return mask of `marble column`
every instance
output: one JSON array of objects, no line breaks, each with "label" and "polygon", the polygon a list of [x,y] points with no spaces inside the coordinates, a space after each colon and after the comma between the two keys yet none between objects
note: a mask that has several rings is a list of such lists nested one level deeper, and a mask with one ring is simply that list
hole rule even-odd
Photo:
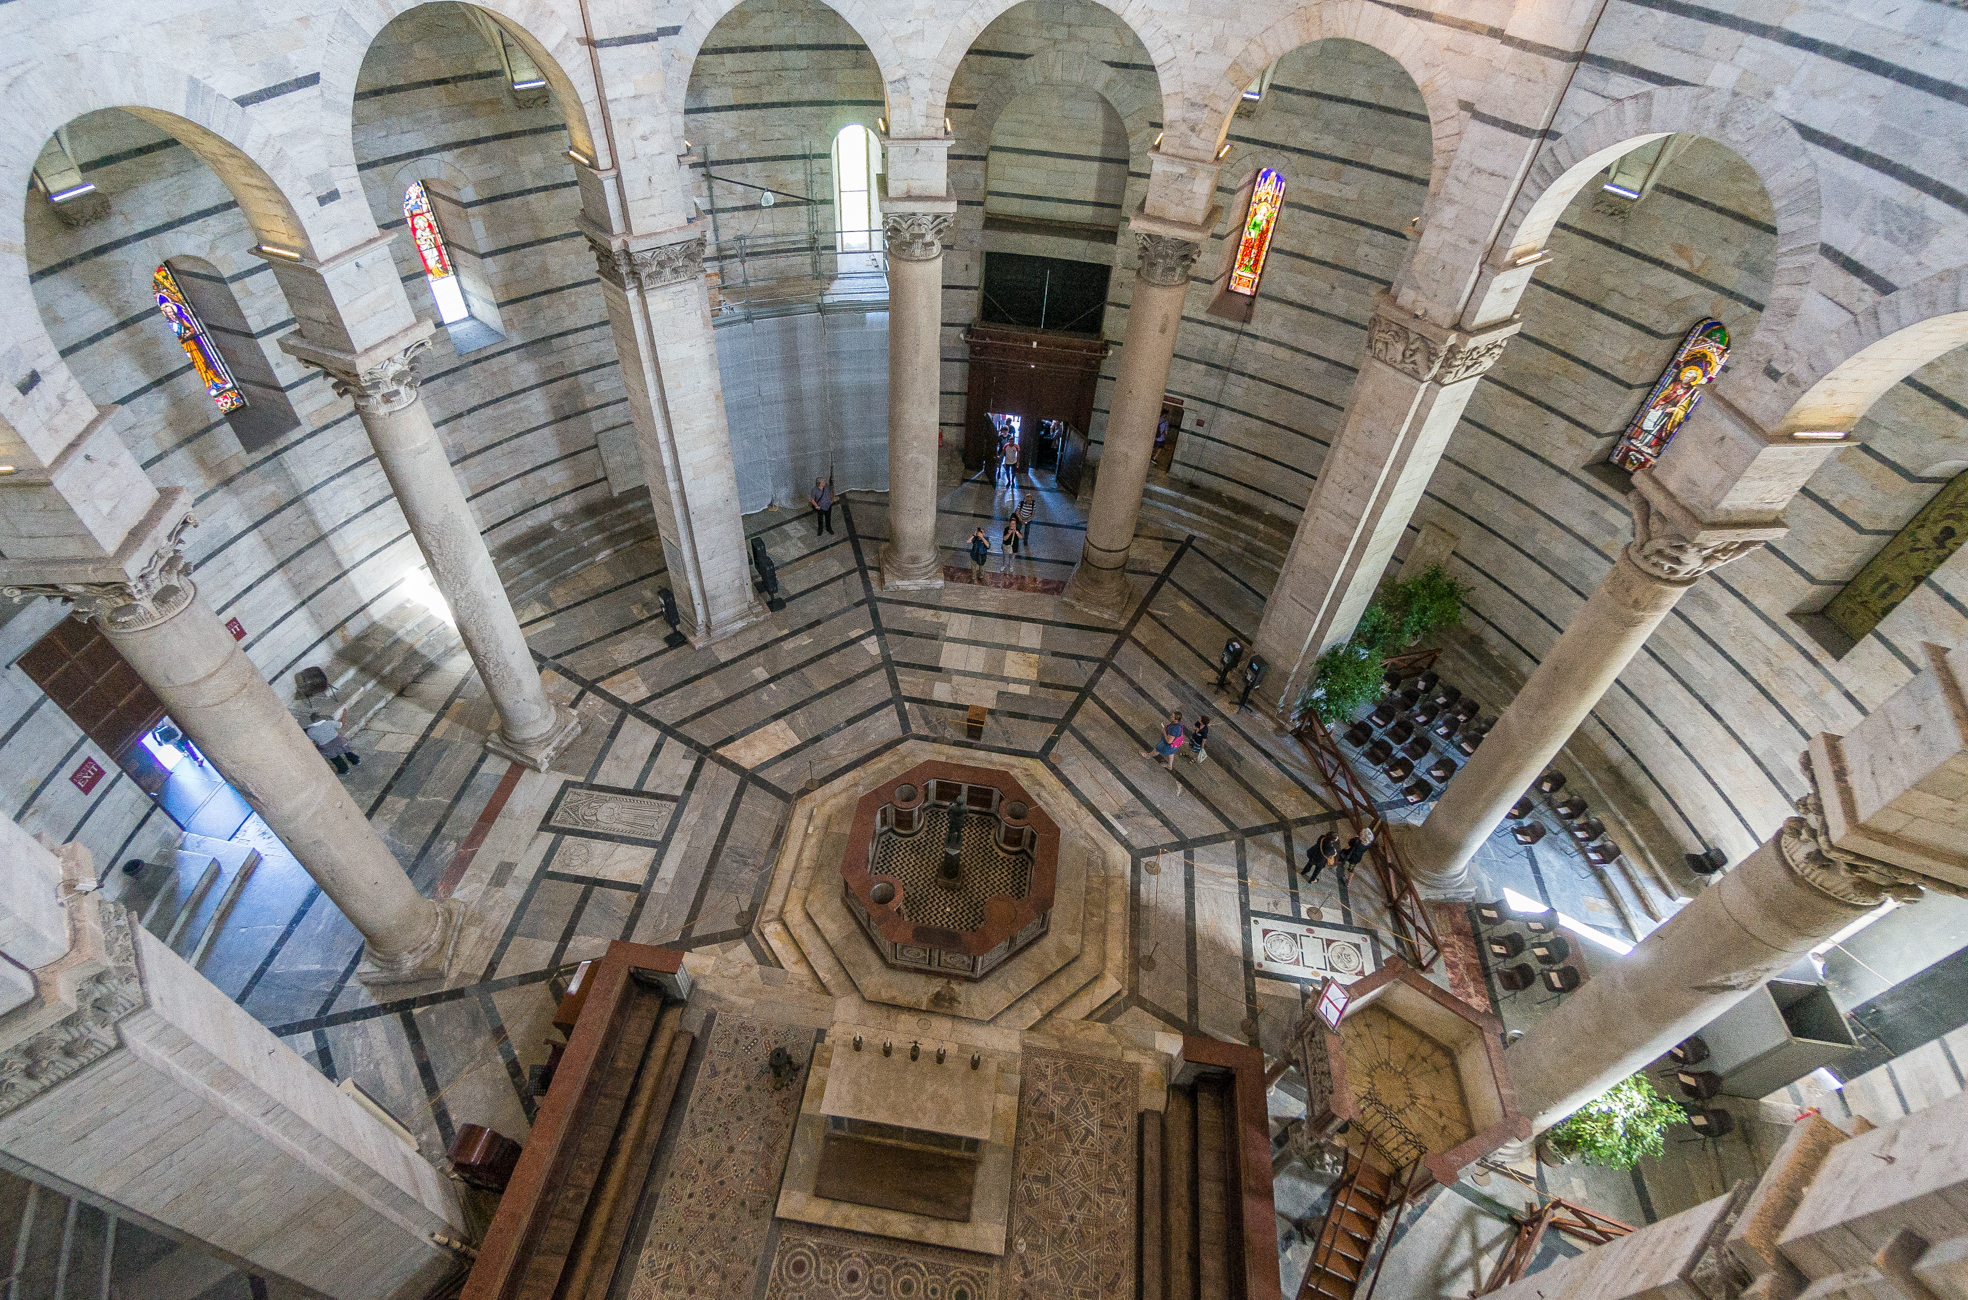
[{"label": "marble column", "polygon": [[1135,595],[1125,572],[1144,491],[1193,264],[1201,253],[1201,243],[1161,233],[1138,233],[1140,257],[1119,357],[1083,551],[1062,596],[1065,602],[1106,618],[1121,618]]},{"label": "marble column", "polygon": [[[1366,351],[1347,405],[1342,431],[1327,453],[1279,579],[1268,600],[1255,639],[1255,651],[1272,664],[1266,696],[1281,713],[1290,713],[1308,686],[1318,654],[1349,637],[1372,596],[1479,378],[1491,367],[1522,323],[1514,316],[1475,328],[1446,328],[1403,308],[1383,293],[1369,322]],[[1509,311],[1535,263],[1527,262],[1508,271],[1512,293],[1501,295]]]},{"label": "marble column", "polygon": [[607,232],[585,215],[581,222],[595,255],[622,369],[644,475],[684,633],[701,648],[766,618],[767,610],[754,592],[704,274],[705,239],[694,230],[673,230],[643,237]]},{"label": "marble column", "polygon": [[1635,536],[1485,737],[1481,746],[1454,777],[1424,822],[1405,834],[1404,846],[1415,885],[1437,893],[1461,893],[1472,887],[1471,857],[1504,819],[1509,808],[1546,768],[1681,597],[1702,575],[1784,533],[1783,525],[1707,527],[1692,518],[1643,471],[1630,498]]},{"label": "marble column", "polygon": [[1819,735],[1800,761],[1813,787],[1775,834],[1626,955],[1596,968],[1583,986],[1542,1017],[1506,1055],[1521,1107],[1540,1131],[1651,1062],[1889,897],[1911,903],[1929,889],[1968,896],[1968,698],[1964,696],[1968,651],[1926,646],[1927,667],[1845,736]]},{"label": "marble column", "polygon": [[883,210],[883,227],[888,259],[889,311],[889,537],[880,554],[883,586],[891,590],[941,587],[942,557],[937,540],[942,241],[951,223],[951,213],[939,210]]},{"label": "marble column", "polygon": [[286,707],[198,593],[182,554],[184,532],[194,521],[186,515],[139,572],[124,582],[16,584],[8,594],[42,594],[72,602],[81,616],[96,619],[106,637],[157,696],[171,717],[269,826],[365,940],[358,978],[375,985],[443,977],[463,918],[462,904],[423,898]]},{"label": "marble column", "polygon": [[430,324],[423,322],[359,356],[332,353],[296,338],[283,344],[298,358],[325,371],[337,393],[352,399],[405,519],[500,719],[498,731],[486,740],[488,750],[542,772],[579,730],[579,715],[549,698],[469,503],[421,397],[415,359],[429,347]]},{"label": "marble column", "polygon": [[57,906],[61,936],[43,935],[35,953],[9,938],[4,951],[17,962],[49,958],[27,971],[37,988],[34,1000],[0,1014],[0,1163],[27,1178],[273,1280],[281,1293],[358,1300],[429,1294],[461,1266],[457,1252],[445,1243],[468,1235],[456,1191],[436,1168],[139,924],[135,915],[93,891],[95,866],[81,845],[45,848],[10,821],[0,818],[0,846],[8,853],[7,900],[31,880],[34,910]]}]

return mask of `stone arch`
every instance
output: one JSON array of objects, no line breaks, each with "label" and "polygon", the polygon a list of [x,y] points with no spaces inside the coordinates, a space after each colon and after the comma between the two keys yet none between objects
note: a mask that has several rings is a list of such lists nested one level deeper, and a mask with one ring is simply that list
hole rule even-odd
[{"label": "stone arch", "polygon": [[1131,142],[1138,130],[1147,130],[1160,103],[1142,105],[1140,93],[1130,93],[1128,73],[1107,66],[1103,61],[1082,51],[1049,50],[1019,63],[1011,74],[994,79],[957,135],[961,143],[988,148],[997,120],[1015,97],[1046,86],[1068,87],[1092,90],[1106,100],[1127,127]]},{"label": "stone arch", "polygon": [[[906,124],[908,134],[939,135],[952,84],[960,63],[981,34],[993,21],[1026,0],[977,0],[951,23],[948,34],[930,67],[912,66],[905,83],[889,82],[891,125]],[[1150,6],[1141,0],[1094,0],[1120,19],[1146,50],[1155,67],[1160,95],[1165,106],[1178,79],[1179,58],[1177,47]],[[1119,113],[1121,107],[1103,92]]]},{"label": "stone arch", "polygon": [[1177,151],[1201,157],[1214,156],[1228,132],[1241,92],[1272,63],[1302,46],[1330,39],[1351,40],[1371,47],[1396,62],[1417,86],[1427,107],[1432,139],[1429,202],[1441,193],[1463,129],[1462,92],[1434,28],[1417,20],[1365,0],[1320,0],[1299,9],[1248,41],[1206,92],[1184,102],[1182,113],[1169,121],[1170,142]]},{"label": "stone arch", "polygon": [[[47,139],[59,127],[87,113],[118,107],[182,142],[220,178],[239,205],[259,242],[317,259],[376,235],[364,204],[320,202],[313,185],[271,132],[256,124],[248,111],[198,78],[161,64],[86,53],[47,59],[7,83],[0,96],[6,126],[0,133],[0,183],[22,197],[28,193],[33,164]],[[0,259],[0,355],[8,358],[10,371],[0,385],[0,417],[44,465],[96,416],[96,408],[54,346],[31,290],[25,256]],[[25,247],[25,203],[0,204],[0,246]]]},{"label": "stone arch", "polygon": [[1789,367],[1771,378],[1777,367],[1744,369],[1733,384],[1717,390],[1771,432],[1851,430],[1884,392],[1929,362],[1968,342],[1968,267],[1955,267],[1935,274],[1882,298],[1810,345],[1791,349],[1780,364]]},{"label": "stone arch", "polygon": [[[682,117],[693,67],[709,33],[744,0],[694,0],[677,36],[662,41],[664,57],[664,94],[679,139],[683,139]],[[898,129],[898,123],[909,119],[896,117],[895,87],[907,85],[909,78],[903,73],[907,62],[890,34],[888,20],[875,0],[820,0],[821,4],[835,14],[863,42],[876,62],[877,70],[890,101],[890,132],[897,135],[911,134]]]},{"label": "stone arch", "polygon": [[1631,149],[1670,134],[1701,135],[1730,149],[1756,172],[1771,203],[1777,228],[1771,295],[1756,332],[1758,341],[1783,337],[1801,308],[1818,258],[1821,224],[1819,185],[1811,155],[1793,126],[1766,102],[1723,89],[1704,87],[1669,87],[1644,92],[1613,102],[1567,130],[1540,150],[1496,245],[1498,263],[1509,263],[1541,250],[1562,213],[1590,178]]},{"label": "stone arch", "polygon": [[[594,123],[601,120],[592,63],[577,29],[551,0],[471,0],[525,50],[544,75],[576,149],[595,159],[598,170],[613,166],[611,142],[596,132]],[[432,0],[356,0],[336,12],[332,34],[326,42],[320,92],[325,120],[336,125],[341,160],[353,171],[353,106],[359,71],[373,43],[393,20]]]}]

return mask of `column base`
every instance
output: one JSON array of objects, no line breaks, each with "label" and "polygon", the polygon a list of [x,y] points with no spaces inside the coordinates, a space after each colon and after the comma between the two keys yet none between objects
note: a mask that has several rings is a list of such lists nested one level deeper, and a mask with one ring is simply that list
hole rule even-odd
[{"label": "column base", "polygon": [[1416,833],[1419,827],[1391,824],[1387,830],[1397,838],[1404,858],[1409,864],[1410,881],[1419,895],[1425,899],[1473,900],[1476,892],[1475,872],[1467,860],[1448,871],[1431,871],[1416,862]]},{"label": "column base", "polygon": [[366,945],[355,978],[370,987],[441,980],[448,974],[448,967],[463,929],[467,911],[463,902],[456,899],[433,900],[437,913],[437,924],[429,938],[415,949],[385,958],[380,956]]},{"label": "column base", "polygon": [[754,599],[742,612],[689,635],[686,640],[695,648],[705,648],[727,637],[764,620],[771,612],[766,604]]},{"label": "column base", "polygon": [[580,732],[582,724],[579,715],[566,706],[556,704],[554,725],[539,739],[522,744],[512,741],[501,731],[494,732],[485,742],[485,748],[490,752],[540,772],[548,771],[553,758]]},{"label": "column base", "polygon": [[893,553],[891,544],[884,544],[880,559],[882,586],[884,590],[916,590],[940,588],[944,585],[940,554],[934,554],[927,560],[909,561],[898,558]]},{"label": "column base", "polygon": [[1125,617],[1136,598],[1136,593],[1124,570],[1094,567],[1083,560],[1074,569],[1060,598],[1064,603],[1102,618],[1117,621]]}]

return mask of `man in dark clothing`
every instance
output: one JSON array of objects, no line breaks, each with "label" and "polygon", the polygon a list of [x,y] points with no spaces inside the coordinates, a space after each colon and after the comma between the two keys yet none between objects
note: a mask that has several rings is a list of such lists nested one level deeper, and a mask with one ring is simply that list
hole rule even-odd
[{"label": "man in dark clothing", "polygon": [[1312,846],[1308,847],[1304,872],[1309,883],[1315,881],[1323,871],[1335,866],[1340,850],[1340,841],[1335,833],[1328,831]]},{"label": "man in dark clothing", "polygon": [[982,527],[975,528],[968,545],[972,568],[974,574],[981,571],[990,553],[990,543]]},{"label": "man in dark clothing", "polygon": [[1341,883],[1343,884],[1349,879],[1352,872],[1366,856],[1369,846],[1374,842],[1374,831],[1370,827],[1349,840],[1341,857]]},{"label": "man in dark clothing", "polygon": [[816,537],[822,533],[833,534],[832,513],[835,501],[830,481],[823,479],[816,479],[815,488],[809,499],[817,515]]}]

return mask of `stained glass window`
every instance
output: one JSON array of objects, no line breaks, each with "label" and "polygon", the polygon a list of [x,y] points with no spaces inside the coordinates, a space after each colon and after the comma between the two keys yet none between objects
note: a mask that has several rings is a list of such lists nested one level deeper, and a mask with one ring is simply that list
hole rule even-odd
[{"label": "stained glass window", "polygon": [[422,182],[412,182],[406,191],[404,211],[428,283],[443,323],[449,324],[467,317],[469,312],[440,229]]},{"label": "stained glass window", "polygon": [[167,266],[161,264],[153,274],[155,301],[213,400],[223,413],[243,409],[247,404],[220,354]]},{"label": "stained glass window", "polygon": [[1267,168],[1260,171],[1251,194],[1242,229],[1242,233],[1228,287],[1233,292],[1254,297],[1257,292],[1266,254],[1281,210],[1285,184],[1280,172]]},{"label": "stained glass window", "polygon": [[1717,377],[1730,352],[1729,332],[1718,319],[1704,319],[1691,328],[1647,398],[1622,435],[1609,460],[1630,472],[1649,467],[1658,459],[1677,430],[1699,402],[1702,389]]}]

